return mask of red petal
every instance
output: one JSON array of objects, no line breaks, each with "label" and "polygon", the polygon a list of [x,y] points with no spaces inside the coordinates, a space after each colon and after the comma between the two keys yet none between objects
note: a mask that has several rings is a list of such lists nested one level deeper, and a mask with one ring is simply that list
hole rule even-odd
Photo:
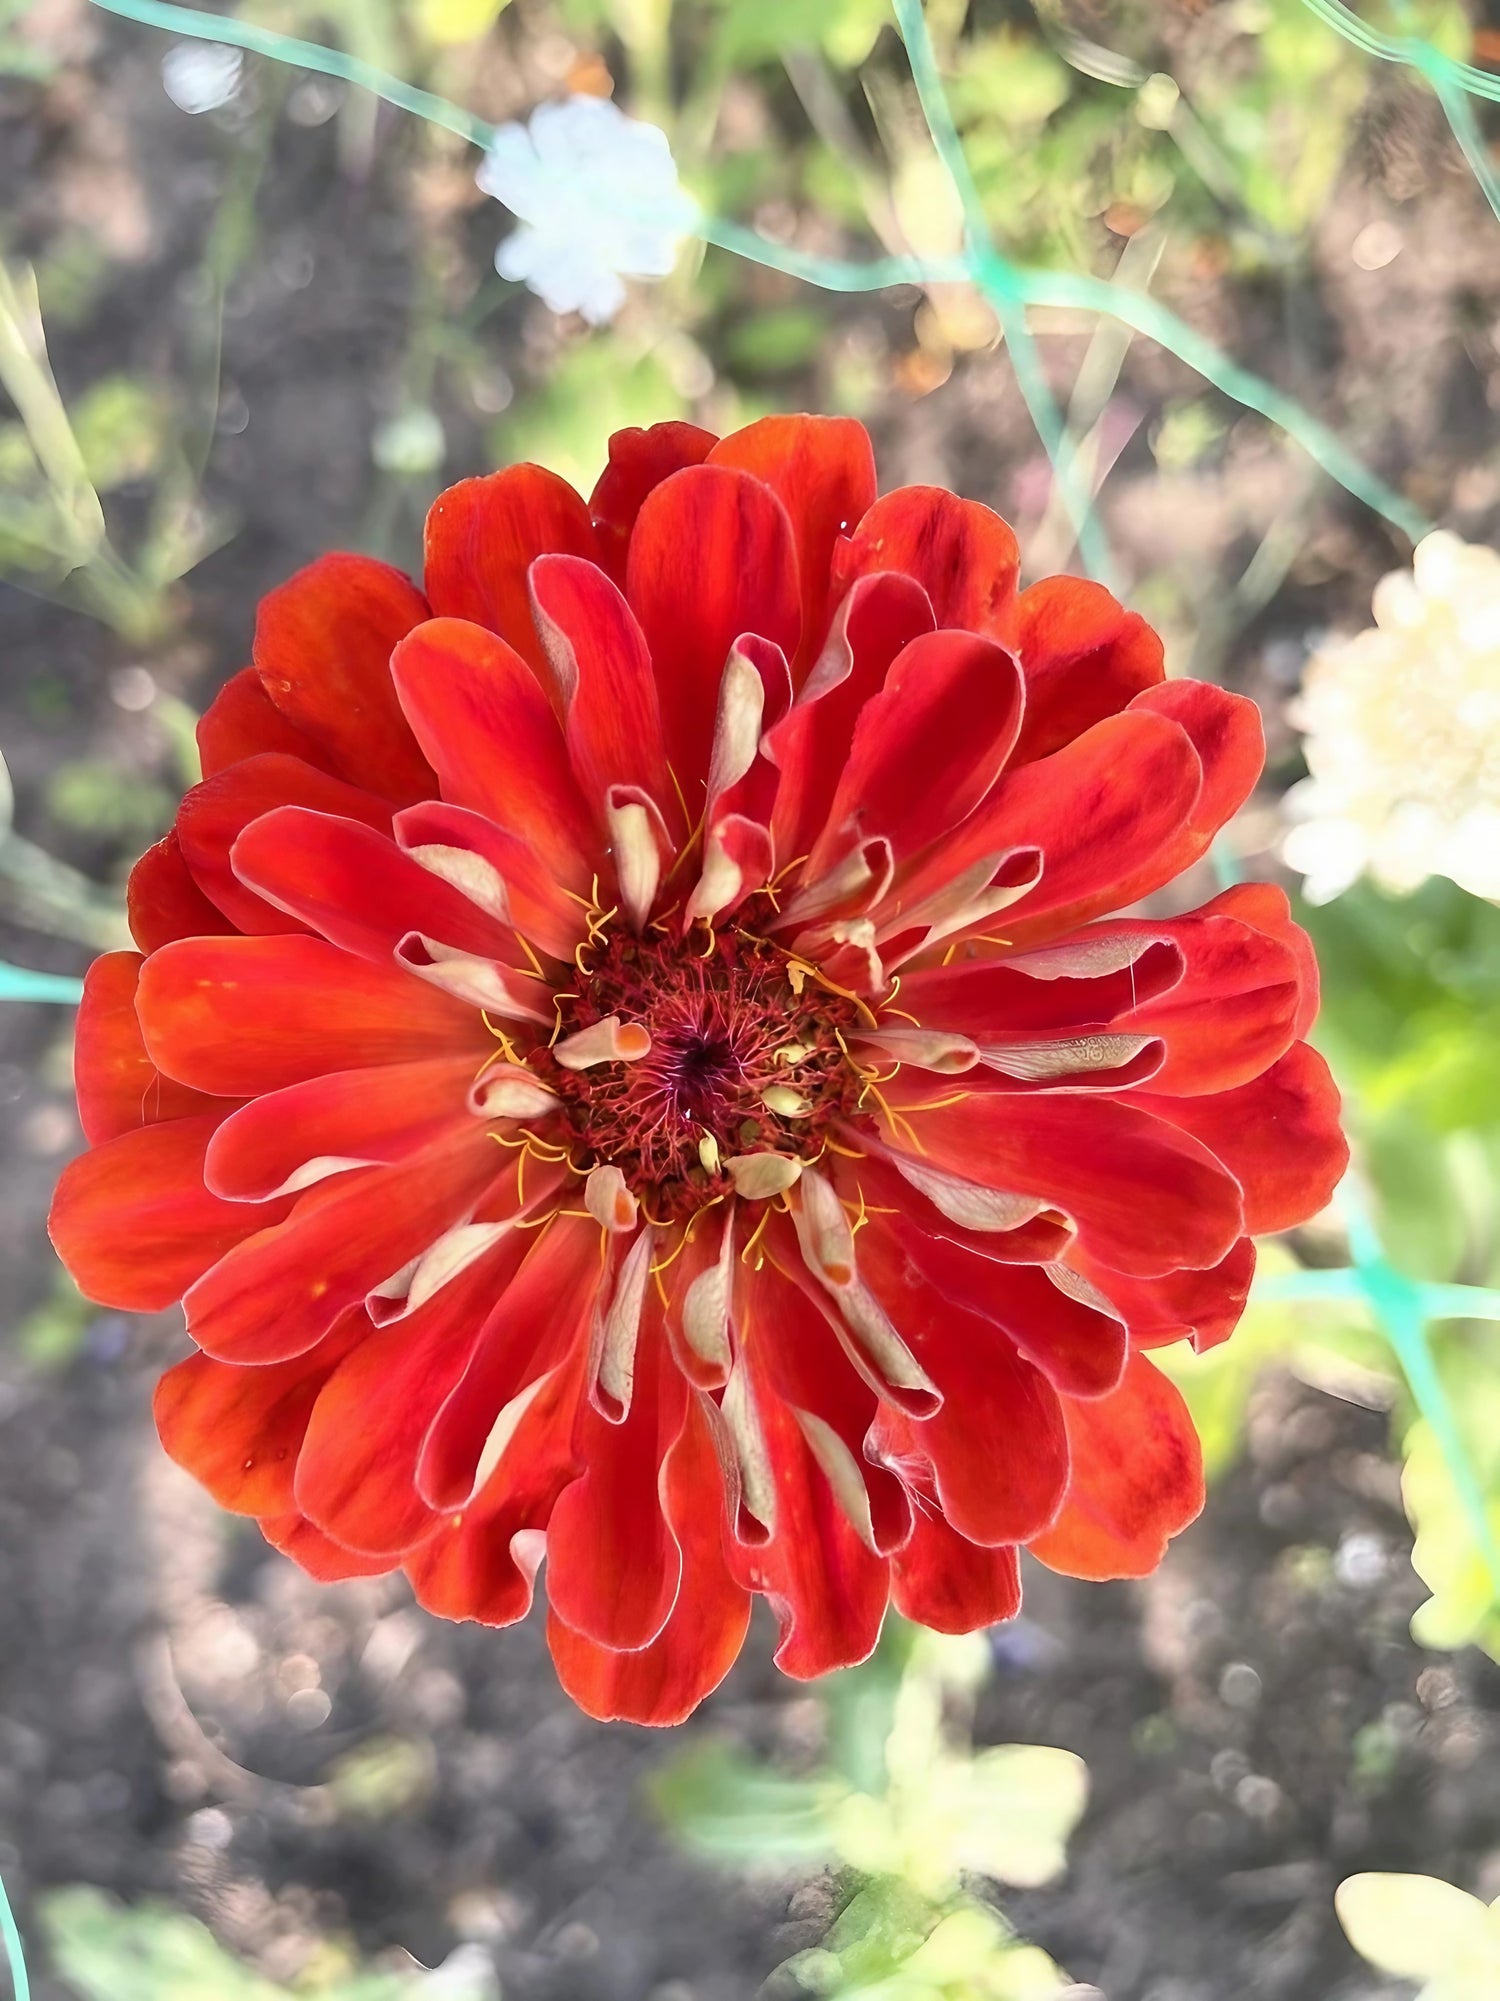
[{"label": "red petal", "polygon": [[782,773],[772,823],[780,866],[806,856],[826,820],[856,723],[864,706],[881,688],[891,664],[909,642],[933,630],[932,610],[919,586],[909,578],[879,574],[858,580],[840,604],[821,655],[792,706],[767,734],[766,753]]},{"label": "red petal", "polygon": [[892,1602],[903,1616],[928,1629],[951,1634],[965,1634],[1012,1618],[1021,1607],[1018,1553],[1014,1547],[981,1547],[960,1536],[938,1512],[918,1511],[911,1543],[893,1559]]},{"label": "red petal", "polygon": [[1253,789],[1265,761],[1264,730],[1254,701],[1206,682],[1179,678],[1148,690],[1131,701],[1131,713],[1151,712],[1169,718],[1186,732],[1197,751],[1204,774],[1203,787],[1192,813],[1191,831],[1198,856],[1244,802]]},{"label": "red petal", "polygon": [[138,954],[124,951],[104,954],[88,968],[75,1030],[74,1073],[80,1120],[87,1137],[94,1145],[140,1127],[213,1110],[222,1113],[223,1107],[170,1079],[163,1077],[147,1054],[135,1010],[135,996],[142,960]]},{"label": "red petal", "polygon": [[[1189,737],[1202,769],[1202,786],[1180,825],[1144,858],[1132,857],[1128,873],[1112,871],[1106,886],[1081,890],[1078,899],[1060,912],[1048,905],[1049,915],[1035,920],[1032,904],[1019,905],[1015,920],[1007,918],[1006,933],[1018,943],[1059,934],[1109,910],[1121,908],[1161,889],[1205,855],[1212,841],[1252,791],[1264,761],[1264,733],[1255,702],[1207,683],[1183,679],[1165,682],[1136,697],[1117,722],[1124,723],[1135,717],[1156,716],[1173,721]],[[1097,728],[1079,742],[1098,734]]]},{"label": "red petal", "polygon": [[612,578],[623,587],[626,573],[628,545],[639,511],[649,493],[674,472],[702,463],[717,442],[715,434],[683,421],[664,421],[646,428],[632,427],[614,433],[609,441],[607,466],[596,484],[590,502],[602,563]]},{"label": "red petal", "polygon": [[833,568],[840,588],[862,575],[878,571],[897,571],[913,578],[926,590],[938,628],[965,629],[1005,640],[1013,612],[1019,563],[1018,543],[1008,524],[986,507],[937,487],[913,486],[897,490],[876,501],[860,521],[851,540],[836,550]]},{"label": "red petal", "polygon": [[161,1441],[169,1456],[194,1476],[222,1507],[236,1513],[258,1516],[283,1514],[294,1510],[293,1480],[311,1412],[324,1384],[369,1328],[362,1316],[354,1312],[306,1354],[284,1363],[247,1369],[196,1354],[166,1371],[157,1384],[152,1408]]},{"label": "red petal", "polygon": [[312,739],[294,726],[272,702],[255,667],[248,667],[231,677],[221,688],[197,724],[196,735],[203,778],[212,778],[232,765],[266,752],[290,755],[326,771],[330,768],[325,756]]},{"label": "red petal", "polygon": [[[1098,924],[1058,941],[1056,947],[1034,957],[1025,954],[970,960],[903,973],[902,990],[908,1008],[925,1026],[964,1034],[981,1041],[1013,1036],[1064,1034],[1107,1027],[1139,1006],[1154,1002],[1180,984],[1185,968],[1181,947],[1168,939],[1173,927],[1141,921]],[[1090,962],[1107,966],[1121,955],[1120,943],[1142,947],[1125,967],[1090,973]],[[1076,977],[1059,971],[1059,958],[1078,967]]]},{"label": "red petal", "polygon": [[1220,913],[1237,918],[1288,948],[1298,968],[1299,998],[1294,1030],[1296,1039],[1305,1039],[1317,1015],[1319,1003],[1319,970],[1313,944],[1306,931],[1293,920],[1290,903],[1284,891],[1269,883],[1244,883],[1226,889],[1199,914]]},{"label": "red petal", "polygon": [[1058,1396],[1040,1372],[1018,1354],[1012,1342],[994,1323],[933,1292],[893,1238],[870,1229],[859,1238],[859,1270],[944,1399],[933,1417],[910,1420],[883,1407],[875,1431],[899,1469],[899,1452],[891,1451],[892,1441],[909,1439],[930,1466],[944,1516],[967,1539],[990,1546],[1026,1540],[1053,1519],[1067,1483],[1067,1452]]},{"label": "red petal", "polygon": [[1101,720],[1122,710],[1138,693],[1163,681],[1164,673],[1162,641],[1138,614],[1128,611],[1101,585],[1073,577],[1059,576],[1042,580],[1020,593],[1015,602],[1007,639],[1020,658],[1026,685],[1026,719],[1012,760],[1017,765],[1053,753]]},{"label": "red petal", "polygon": [[815,845],[804,879],[815,879],[861,840],[886,837],[899,865],[951,831],[987,796],[1005,765],[1021,723],[1022,682],[1013,656],[1001,646],[978,635],[938,631],[913,639],[893,662],[881,692],[868,701],[859,716],[823,838]]},{"label": "red petal", "polygon": [[739,1653],[749,1623],[750,1597],[731,1577],[725,1554],[726,1527],[722,1475],[707,1421],[695,1402],[663,1465],[663,1505],[669,1526],[681,1550],[682,1578],[676,1605],[660,1634],[643,1649],[624,1653],[600,1645],[571,1630],[553,1612],[548,1621],[548,1640],[561,1685],[586,1713],[600,1720],[667,1726],[683,1721],[721,1681]]},{"label": "red petal", "polygon": [[1214,1154],[1243,1187],[1245,1229],[1255,1235],[1296,1227],[1327,1205],[1348,1164],[1349,1148],[1340,1128],[1340,1097],[1325,1060],[1309,1046],[1299,1042],[1257,1080],[1210,1097],[1170,1098],[1132,1092],[1129,1102],[1192,1135]]},{"label": "red petal", "polygon": [[477,1067],[472,1055],[330,1073],[256,1098],[223,1121],[207,1151],[205,1170],[209,1187],[227,1200],[260,1201],[272,1197],[308,1163],[337,1159],[366,1164],[397,1161],[426,1144],[463,1116]]},{"label": "red petal", "polygon": [[559,552],[594,559],[598,549],[587,506],[567,482],[537,465],[519,464],[489,475],[463,481],[438,496],[427,517],[425,536],[425,583],[434,616],[466,620],[498,634],[539,673],[545,674],[545,659],[532,622],[527,587],[529,566],[540,555]]},{"label": "red petal", "polygon": [[1165,1044],[1166,1060],[1151,1081],[1152,1094],[1201,1095],[1235,1087],[1257,1076],[1286,1051],[1294,1037],[1300,995],[1299,968],[1291,949],[1234,917],[1218,913],[1218,903],[1190,917],[1143,928],[1172,938],[1185,957],[1183,981],[1168,994],[1120,1018],[1129,1031],[1159,1037]]},{"label": "red petal", "polygon": [[752,1384],[774,1483],[776,1523],[770,1540],[754,1546],[733,1544],[731,1564],[742,1585],[767,1596],[778,1619],[782,1636],[774,1659],[784,1673],[806,1680],[867,1659],[878,1639],[889,1593],[889,1562],[868,1550],[844,1514],[789,1408],[775,1394],[751,1356]]},{"label": "red petal", "polygon": [[747,471],[767,484],[780,498],[792,525],[802,589],[803,660],[794,663],[794,680],[799,686],[821,643],[834,597],[830,569],[835,548],[875,503],[877,488],[873,451],[865,428],[853,418],[773,414],[724,438],[710,451],[708,463]]},{"label": "red petal", "polygon": [[451,1516],[405,1562],[419,1604],[437,1616],[501,1627],[523,1617],[530,1607],[536,1570],[544,1551],[542,1534],[558,1493],[579,1469],[572,1442],[584,1371],[585,1345],[578,1344],[572,1357],[540,1379],[493,1474],[463,1512]]},{"label": "red petal", "polygon": [[1125,1363],[1127,1337],[1124,1322],[1069,1294],[1038,1265],[997,1260],[925,1231],[905,1215],[874,1220],[941,1296],[995,1323],[1062,1394],[1087,1397],[1105,1394],[1119,1382]]},{"label": "red petal", "polygon": [[410,859],[386,834],[359,822],[290,805],[265,814],[238,837],[231,856],[237,877],[274,907],[351,953],[387,965],[403,937],[414,931],[482,957],[522,957],[513,932],[482,911],[472,900]]},{"label": "red petal", "polygon": [[573,774],[558,721],[539,681],[516,651],[476,625],[451,618],[429,622],[399,648],[392,663],[402,706],[438,775],[443,799],[483,814],[533,846],[569,884],[587,882],[599,840]]},{"label": "red petal", "polygon": [[390,658],[396,643],[429,615],[425,599],[398,570],[365,557],[335,552],[319,559],[261,600],[253,649],[256,668],[275,707],[324,751],[339,774],[400,804],[433,794],[435,782],[401,714],[390,675]]},{"label": "red petal", "polygon": [[344,1549],[298,1514],[291,1513],[260,1519],[259,1528],[272,1548],[289,1557],[316,1581],[326,1583],[382,1574],[394,1568],[389,1557],[365,1557]]},{"label": "red petal", "polygon": [[1149,1279],[1127,1277],[1076,1253],[1070,1258],[1125,1316],[1133,1346],[1156,1347],[1189,1338],[1199,1353],[1216,1346],[1233,1334],[1246,1305],[1255,1268],[1255,1247],[1250,1237],[1240,1238],[1218,1265],[1202,1271],[1184,1270]]},{"label": "red petal", "polygon": [[890,1161],[872,1153],[852,1161],[838,1157],[834,1177],[841,1196],[852,1207],[863,1203],[868,1214],[884,1208],[898,1213],[926,1236],[940,1237],[984,1258],[1004,1263],[1046,1263],[1060,1259],[1074,1247],[1074,1234],[1056,1213],[1041,1212],[1023,1224],[1007,1229],[971,1229],[951,1220],[901,1174]]},{"label": "red petal", "polygon": [[637,1348],[635,1377],[629,1410],[619,1423],[609,1421],[587,1400],[580,1407],[574,1444],[584,1472],[559,1495],[547,1528],[547,1597],[558,1619],[575,1632],[605,1648],[627,1651],[646,1647],[662,1633],[677,1601],[683,1574],[682,1550],[663,1509],[664,1461],[683,1432],[689,1403],[687,1385],[671,1360],[659,1313],[648,1301]]},{"label": "red petal", "polygon": [[1015,943],[1073,928],[1080,918],[1131,900],[1124,887],[1174,843],[1187,825],[1203,780],[1198,759],[1185,733],[1167,720],[1133,711],[1100,723],[1060,751],[1008,773],[968,821],[902,887],[908,908],[985,857],[1028,847],[1042,850],[1042,873],[1037,887],[1023,894],[1003,917],[1004,936]]},{"label": "red petal", "polygon": [[1105,1399],[1064,1404],[1073,1469],[1066,1505],[1054,1526],[1028,1546],[1045,1565],[1066,1575],[1097,1580],[1148,1575],[1162,1561],[1169,1538],[1188,1525],[1201,1510],[1204,1494],[1200,1446],[1179,1391],[1144,1356],[1132,1355],[1122,1386]]},{"label": "red petal", "polygon": [[[1083,1246],[1112,1267],[1148,1277],[1182,1266],[1202,1268],[1218,1262],[1244,1229],[1239,1189],[1211,1151],[1178,1129],[1177,1106],[1224,1101],[1158,1100],[1162,1115],[1150,1118],[1132,1105],[1101,1098],[973,1093],[957,1102],[918,1112],[902,1106],[901,1080],[883,1087],[898,1115],[910,1119],[925,1161],[986,1186],[1041,1198],[1074,1217]],[[899,1130],[890,1137],[896,1151],[911,1150]]]},{"label": "red petal", "polygon": [[351,1307],[468,1214],[497,1171],[494,1145],[483,1131],[451,1138],[392,1166],[346,1173],[300,1197],[289,1218],[237,1245],[191,1286],[184,1299],[189,1333],[204,1351],[221,1359],[248,1365],[280,1361],[306,1351]]},{"label": "red petal", "polygon": [[576,557],[540,557],[529,574],[535,624],[546,653],[564,717],[569,757],[581,792],[601,818],[611,785],[643,788],[674,824],[680,811],[667,771],[655,677],[645,639],[623,596],[601,569]]},{"label": "red petal", "polygon": [[743,1316],[756,1315],[758,1332],[741,1329],[742,1337],[758,1341],[768,1391],[794,1410],[811,1415],[838,1438],[849,1458],[848,1472],[862,1483],[869,1521],[852,1523],[880,1555],[903,1546],[911,1534],[912,1511],[903,1487],[889,1469],[867,1458],[864,1447],[879,1408],[876,1394],[856,1373],[826,1315],[807,1293],[768,1263],[747,1295]]},{"label": "red petal", "polygon": [[[435,860],[451,860],[454,853],[476,857],[492,871],[503,886],[504,906],[515,929],[540,949],[568,963],[588,932],[583,907],[560,887],[543,860],[525,840],[498,827],[483,815],[439,802],[425,802],[398,815],[394,830],[399,845],[425,867]],[[449,849],[447,858],[423,851]]]},{"label": "red petal", "polygon": [[393,966],[377,967],[315,937],[185,939],[154,953],[143,969],[136,1003],[148,1052],[163,1071],[199,1089],[229,1096],[254,1096],[330,1072],[474,1050],[479,1061],[495,1048],[476,1010]]},{"label": "red petal", "polygon": [[323,1383],[311,1413],[296,1470],[296,1506],[342,1545],[368,1554],[394,1556],[422,1541],[442,1519],[417,1492],[416,1470],[423,1439],[437,1411],[465,1367],[492,1300],[524,1253],[525,1237],[504,1239],[396,1325],[382,1330],[366,1329],[366,1338]]},{"label": "red petal", "polygon": [[759,479],[727,468],[704,465],[678,472],[651,491],[641,509],[628,552],[627,596],[648,642],[656,674],[668,756],[685,796],[690,820],[701,808],[722,671],[734,640],[751,632],[780,646],[789,660],[794,656],[801,624],[797,560],[791,525],[779,500]]},{"label": "red petal", "polygon": [[207,1192],[203,1184],[203,1156],[218,1117],[210,1114],[146,1126],[107,1141],[69,1163],[59,1180],[48,1224],[54,1246],[82,1292],[100,1304],[141,1313],[160,1311],[177,1301],[201,1274],[248,1234],[285,1214],[285,1204],[266,1210],[225,1202]]},{"label": "red petal", "polygon": [[501,1414],[538,1381],[574,1353],[587,1350],[586,1324],[600,1284],[599,1231],[590,1218],[578,1216],[556,1219],[537,1237],[519,1274],[500,1293],[483,1326],[467,1368],[436,1417],[424,1444],[418,1471],[418,1486],[430,1504],[440,1509],[461,1507],[470,1500],[478,1467]]},{"label": "red petal", "polygon": [[178,813],[177,830],[185,860],[202,890],[241,932],[260,934],[300,930],[299,920],[268,904],[244,885],[231,866],[231,849],[246,827],[273,809],[289,805],[349,818],[388,831],[392,814],[387,802],[282,753],[249,758],[189,791]]},{"label": "red petal", "polygon": [[188,868],[175,829],[146,852],[131,871],[127,888],[127,910],[132,937],[143,952],[149,953],[166,944],[185,937],[227,934],[233,927],[222,913],[203,895]]}]

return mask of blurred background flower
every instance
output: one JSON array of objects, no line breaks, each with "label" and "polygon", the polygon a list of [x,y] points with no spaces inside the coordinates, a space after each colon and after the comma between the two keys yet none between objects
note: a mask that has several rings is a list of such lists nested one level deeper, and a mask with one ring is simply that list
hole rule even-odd
[{"label": "blurred background flower", "polygon": [[680,187],[668,136],[654,125],[626,116],[609,98],[577,95],[537,108],[527,124],[507,123],[497,134],[477,174],[478,185],[520,217],[520,226],[498,246],[495,262],[501,276],[526,284],[557,313],[577,311],[593,326],[612,321],[625,301],[624,277],[665,277],[673,270],[682,238],[697,220],[697,206]]},{"label": "blurred background flower", "polygon": [[1390,573],[1377,585],[1373,599],[1374,628],[1326,643],[1309,664],[1290,718],[1302,732],[1310,776],[1289,791],[1285,805],[1294,823],[1283,844],[1287,863],[1306,877],[1305,892],[1313,903],[1331,901],[1364,873],[1394,892],[1412,891],[1433,874],[1448,877],[1477,896],[1500,899],[1500,553],[1439,531],[1417,545],[1411,570]]}]

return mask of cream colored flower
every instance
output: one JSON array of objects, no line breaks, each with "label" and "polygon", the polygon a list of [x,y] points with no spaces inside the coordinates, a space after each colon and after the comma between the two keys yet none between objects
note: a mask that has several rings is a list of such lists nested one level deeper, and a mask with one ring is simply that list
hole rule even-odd
[{"label": "cream colored flower", "polygon": [[611,321],[625,302],[624,276],[664,277],[672,271],[682,241],[697,223],[698,205],[681,189],[667,135],[655,126],[628,117],[610,100],[578,95],[536,109],[528,123],[501,126],[476,176],[480,188],[512,210],[521,223],[498,247],[495,266],[502,276],[524,283],[557,313],[576,311],[595,326]]},{"label": "cream colored flower", "polygon": [[1366,873],[1388,890],[1410,891],[1434,874],[1448,877],[1476,895],[1500,900],[1500,553],[1437,531],[1417,545],[1412,570],[1383,577],[1373,597],[1374,628],[1329,644],[1311,661],[1291,719],[1304,733],[1309,776],[1289,792],[1286,806],[1294,823],[1284,842],[1285,860],[1304,876],[1309,901],[1328,902]]}]

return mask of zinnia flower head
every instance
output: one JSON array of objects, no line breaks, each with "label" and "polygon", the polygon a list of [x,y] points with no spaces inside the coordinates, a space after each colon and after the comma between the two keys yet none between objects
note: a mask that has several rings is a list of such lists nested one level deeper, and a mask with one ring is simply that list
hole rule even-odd
[{"label": "zinnia flower head", "polygon": [[1416,546],[1412,570],[1386,575],[1374,591],[1374,628],[1330,643],[1310,662],[1292,719],[1302,731],[1310,776],[1287,795],[1294,824],[1283,845],[1287,862],[1305,876],[1310,901],[1331,901],[1367,871],[1385,889],[1410,892],[1432,875],[1445,875],[1475,895],[1500,899],[1500,553],[1436,531]]},{"label": "zinnia flower head", "polygon": [[91,1298],[138,1311],[183,1301],[196,1352],[162,1378],[155,1410],[167,1451],[320,1578],[404,1569],[427,1609],[502,1626],[526,1612],[544,1552],[551,1647],[565,1687],[593,1714],[667,1723],[688,1713],[736,1657],[756,1592],[776,1609],[783,1669],[807,1677],[866,1657],[888,1606],[949,1633],[1014,1613],[1021,1545],[1058,1570],[1093,1579],[1147,1573],[1202,1500],[1197,1439],[1152,1347],[1224,1339],[1246,1298],[1254,1233],[1296,1224],[1325,1202],[1345,1160],[1328,1071],[1301,1039],[1316,1005],[1313,963],[1278,890],[1246,885],[1181,918],[1111,918],[1197,861],[1256,779],[1263,751],[1254,705],[1213,687],[1165,679],[1156,636],[1098,586],[1063,577],[1018,592],[1015,538],[987,508],[927,486],[877,496],[869,439],[851,420],[774,417],[721,441],[685,423],[620,433],[590,502],[533,465],[467,481],[439,497],[428,522],[424,589],[369,558],[327,555],[264,601],[253,656],[203,717],[204,780],[130,880],[137,953],[107,954],[91,970],[76,1043],[80,1110],[93,1148],[65,1171],[52,1216],[56,1244]]}]

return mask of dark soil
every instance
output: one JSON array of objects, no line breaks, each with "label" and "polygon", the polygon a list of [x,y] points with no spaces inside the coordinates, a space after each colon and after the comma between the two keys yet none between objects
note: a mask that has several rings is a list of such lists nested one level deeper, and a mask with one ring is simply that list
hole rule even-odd
[{"label": "dark soil", "polygon": [[[162,1459],[149,1419],[151,1381],[184,1345],[177,1325],[104,1314],[54,1363],[20,1340],[0,1356],[0,1867],[26,1926],[39,1891],[76,1882],[176,1901],[270,1975],[293,1979],[320,1937],[350,1933],[366,1955],[400,1947],[430,1966],[466,1939],[493,1953],[507,2001],[746,2001],[782,1958],[820,1938],[839,1894],[833,1881],[734,1880],[687,1861],[653,1820],[642,1785],[706,1731],[801,1765],[817,1750],[817,1703],[771,1670],[765,1620],[727,1686],[674,1736],[593,1725],[557,1692],[536,1620],[503,1635],[445,1626],[417,1612],[400,1582],[315,1587]],[[1064,1883],[1004,1900],[1022,1929],[1113,2001],[1369,2001],[1394,1995],[1345,1946],[1330,1903],[1336,1882],[1362,1868],[1415,1868],[1500,1893],[1500,1668],[1421,1652],[1406,1631],[1419,1598],[1384,1419],[1275,1378],[1256,1397],[1246,1453],[1157,1578],[1142,1588],[1073,1586],[1035,1574],[1023,1623],[995,1634],[997,1673],[980,1706],[981,1737],[1068,1745],[1087,1759],[1093,1792]],[[127,846],[51,817],[47,781],[69,759],[106,758],[144,782],[175,783],[165,732],[120,701],[120,670],[146,663],[159,686],[201,707],[244,658],[258,594],[327,546],[357,542],[412,562],[426,489],[371,470],[371,428],[398,403],[415,310],[413,270],[433,228],[416,195],[421,135],[382,114],[372,168],[351,167],[336,127],[279,118],[257,202],[255,248],[229,289],[221,409],[205,500],[235,531],[189,578],[172,642],[146,654],[77,616],[0,585],[0,731],[24,833],[103,880],[120,878]],[[1485,443],[1499,399],[1500,236],[1428,116],[1398,95],[1320,225],[1304,287],[1318,310],[1295,386],[1430,509],[1481,535],[1500,502]],[[103,244],[110,273],[94,309],[52,341],[65,393],[115,370],[172,380],[233,132],[168,105],[154,69],[161,43],[47,0],[67,66],[47,88],[0,82],[0,181],[14,247],[33,254],[80,226]],[[1398,539],[1246,423],[1208,465],[1163,476],[1147,443],[1165,402],[1193,388],[1177,362],[1137,343],[1119,397],[1135,429],[1110,485],[1106,518],[1128,572],[1170,582],[1171,617],[1206,629],[1223,671],[1260,695],[1285,777],[1284,703],[1313,630],[1365,608],[1372,579],[1404,554]],[[42,1223],[55,1170],[76,1146],[62,1011],[0,1010],[0,1246],[4,1326],[18,1331],[57,1280]],[[887,479],[941,479],[1037,522],[1040,470],[1003,360],[985,353],[919,401],[892,387],[870,413]],[[543,374],[559,337],[539,307],[510,296],[478,324],[479,351],[520,385]],[[1281,322],[1254,296],[1208,280],[1182,304],[1274,365]],[[438,228],[471,298],[498,232],[495,211],[454,198]],[[1275,518],[1289,514],[1299,530],[1271,607],[1234,603],[1230,588]],[[484,465],[481,416],[455,396],[443,404],[450,479]],[[5,929],[0,957],[75,972],[87,951],[40,931]],[[1374,215],[1390,213],[1406,245],[1391,271],[1357,270],[1348,244]],[[878,341],[899,340],[900,303],[836,309]],[[1082,343],[1048,335],[1044,348],[1065,381]]]}]

